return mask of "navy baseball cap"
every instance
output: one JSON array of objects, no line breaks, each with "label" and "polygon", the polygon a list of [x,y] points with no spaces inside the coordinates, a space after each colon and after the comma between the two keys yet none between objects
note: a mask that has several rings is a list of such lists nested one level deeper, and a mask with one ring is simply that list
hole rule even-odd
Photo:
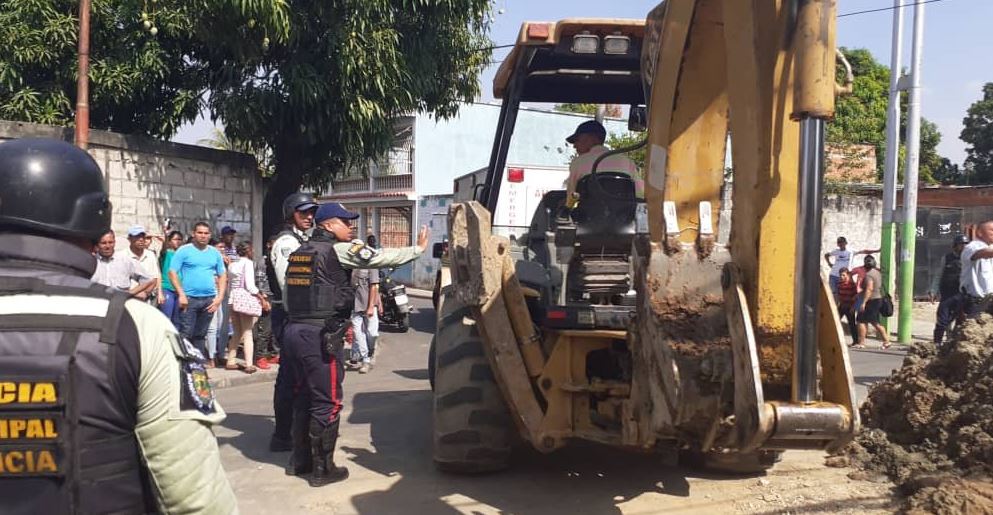
[{"label": "navy baseball cap", "polygon": [[574,143],[578,136],[582,134],[591,134],[599,136],[602,140],[606,138],[606,129],[601,123],[595,120],[589,120],[582,123],[578,126],[573,134],[566,138],[567,143]]},{"label": "navy baseball cap", "polygon": [[221,235],[231,234],[235,234],[238,232],[232,226],[229,225],[225,226],[221,229]]},{"label": "navy baseball cap", "polygon": [[315,215],[314,220],[316,224],[332,218],[337,218],[345,220],[352,220],[357,219],[360,215],[356,213],[348,211],[341,203],[333,202],[320,205]]}]

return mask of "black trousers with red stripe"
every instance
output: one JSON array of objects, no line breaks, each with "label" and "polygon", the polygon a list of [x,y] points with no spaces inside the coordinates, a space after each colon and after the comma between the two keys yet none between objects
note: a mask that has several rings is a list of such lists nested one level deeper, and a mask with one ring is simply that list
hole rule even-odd
[{"label": "black trousers with red stripe", "polygon": [[288,357],[296,379],[299,383],[294,393],[294,410],[309,410],[311,417],[325,427],[337,422],[342,408],[342,383],[344,376],[342,355],[328,355],[324,351],[320,327],[308,324],[290,322],[286,327],[283,334],[283,351]]}]

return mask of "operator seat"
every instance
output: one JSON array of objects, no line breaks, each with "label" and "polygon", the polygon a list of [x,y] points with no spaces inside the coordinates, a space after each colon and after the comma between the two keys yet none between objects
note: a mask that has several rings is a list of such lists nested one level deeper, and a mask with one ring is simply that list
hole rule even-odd
[{"label": "operator seat", "polygon": [[576,190],[579,195],[579,203],[571,215],[577,229],[576,236],[580,254],[629,254],[632,240],[636,232],[636,216],[637,202],[635,182],[629,175],[619,172],[600,172],[582,177],[577,184]]}]

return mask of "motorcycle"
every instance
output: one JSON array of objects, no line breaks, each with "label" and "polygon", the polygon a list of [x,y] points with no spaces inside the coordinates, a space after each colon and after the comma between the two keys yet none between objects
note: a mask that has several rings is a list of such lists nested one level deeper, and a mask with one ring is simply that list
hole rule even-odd
[{"label": "motorcycle", "polygon": [[382,308],[382,313],[380,319],[380,324],[388,324],[394,326],[401,332],[407,332],[409,328],[409,314],[412,309],[404,285],[396,283],[391,277],[394,267],[382,271],[380,282],[380,292]]}]

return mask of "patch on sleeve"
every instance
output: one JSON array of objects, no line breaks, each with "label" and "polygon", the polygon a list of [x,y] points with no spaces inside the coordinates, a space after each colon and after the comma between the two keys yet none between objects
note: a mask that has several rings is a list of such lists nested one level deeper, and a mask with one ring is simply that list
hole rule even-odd
[{"label": "patch on sleeve", "polygon": [[204,364],[205,360],[201,352],[186,339],[175,334],[174,350],[180,361],[180,410],[186,411],[194,409],[204,414],[212,414],[216,411],[214,394],[210,384]]},{"label": "patch on sleeve", "polygon": [[181,370],[181,410],[195,409],[205,414],[211,414],[216,411],[214,394],[209,381],[206,370],[201,362],[195,361],[184,361]]},{"label": "patch on sleeve", "polygon": [[378,254],[377,250],[370,247],[364,242],[357,239],[352,241],[347,253],[361,261],[366,262],[370,261],[374,256]]},{"label": "patch on sleeve", "polygon": [[292,252],[292,250],[288,247],[282,247],[280,250],[280,254],[281,254],[283,258],[288,258]]}]

